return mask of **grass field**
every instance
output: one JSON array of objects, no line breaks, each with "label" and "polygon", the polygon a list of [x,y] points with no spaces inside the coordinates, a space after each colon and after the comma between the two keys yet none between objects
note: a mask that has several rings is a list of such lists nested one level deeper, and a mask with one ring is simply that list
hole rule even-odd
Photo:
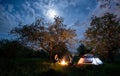
[{"label": "grass field", "polygon": [[0,76],[120,76],[120,64],[118,63],[104,63],[103,65],[99,66],[87,65],[78,67],[74,66],[62,66],[56,63],[57,64],[51,63],[48,59],[36,58],[16,58],[12,59],[0,59]]}]

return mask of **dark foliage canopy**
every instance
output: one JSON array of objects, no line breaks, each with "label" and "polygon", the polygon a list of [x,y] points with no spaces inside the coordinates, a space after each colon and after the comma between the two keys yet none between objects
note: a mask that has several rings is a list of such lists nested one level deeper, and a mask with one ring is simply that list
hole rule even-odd
[{"label": "dark foliage canopy", "polygon": [[94,48],[94,51],[95,49],[97,53],[101,53],[102,51],[102,54],[106,52],[108,53],[113,52],[117,52],[116,49],[120,48],[120,41],[119,43],[120,39],[120,22],[119,18],[116,17],[118,16],[108,13],[107,12],[104,16],[100,17],[95,17],[97,16],[92,17],[92,20],[90,26],[87,30],[85,36],[86,34],[86,43]]}]

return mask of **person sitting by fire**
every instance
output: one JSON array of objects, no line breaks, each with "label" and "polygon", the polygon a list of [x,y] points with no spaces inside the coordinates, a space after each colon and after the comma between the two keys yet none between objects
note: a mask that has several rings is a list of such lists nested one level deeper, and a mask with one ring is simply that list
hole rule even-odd
[{"label": "person sitting by fire", "polygon": [[54,58],[55,62],[59,62],[60,58],[59,60],[58,54],[55,54]]},{"label": "person sitting by fire", "polygon": [[73,59],[72,55],[69,55],[69,64],[72,65],[73,65]]}]

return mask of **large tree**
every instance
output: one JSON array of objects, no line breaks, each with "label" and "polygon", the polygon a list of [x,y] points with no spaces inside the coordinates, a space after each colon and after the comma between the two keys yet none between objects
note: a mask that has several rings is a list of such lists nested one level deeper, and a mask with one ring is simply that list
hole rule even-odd
[{"label": "large tree", "polygon": [[86,36],[87,40],[86,40],[89,45],[93,46],[94,50],[96,50],[96,52],[102,54],[107,53],[108,56],[110,60],[113,60],[113,56],[114,54],[112,53],[117,52],[117,49],[120,48],[120,41],[119,43],[120,39],[120,22],[119,18],[116,17],[118,16],[108,13],[107,12],[104,16],[100,17],[98,17],[94,16],[92,19],[90,26],[86,31]]},{"label": "large tree", "polygon": [[59,17],[55,17],[54,20],[54,22],[52,23],[46,21],[41,18],[36,20],[35,22],[29,25],[23,25],[19,27],[14,28],[12,31],[12,33],[18,35],[19,39],[25,43],[29,44],[30,45],[34,46],[38,48],[41,48],[47,51],[50,55],[51,58],[53,54],[53,52],[59,51],[57,52],[63,52],[67,51],[64,49],[67,49],[67,46],[65,45],[71,44],[76,35],[74,30],[73,30],[69,28],[66,28],[68,27],[64,24],[63,23],[63,18]]}]

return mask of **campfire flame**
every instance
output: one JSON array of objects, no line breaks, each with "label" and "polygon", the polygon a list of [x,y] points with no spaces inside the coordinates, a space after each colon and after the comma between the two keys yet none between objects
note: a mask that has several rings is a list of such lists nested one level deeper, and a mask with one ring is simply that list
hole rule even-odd
[{"label": "campfire flame", "polygon": [[64,60],[63,60],[59,63],[62,65],[68,65],[68,63]]}]

